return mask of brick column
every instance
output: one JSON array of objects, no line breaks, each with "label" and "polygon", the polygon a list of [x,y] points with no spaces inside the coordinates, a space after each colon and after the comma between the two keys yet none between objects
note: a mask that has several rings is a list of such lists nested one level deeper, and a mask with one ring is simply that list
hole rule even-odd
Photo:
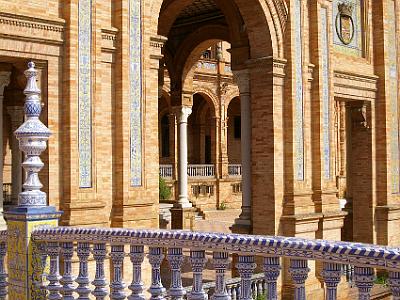
[{"label": "brick column", "polygon": [[[252,223],[251,219],[252,199],[252,182],[251,178],[252,170],[251,163],[252,165],[251,152],[252,130],[251,103],[250,80],[250,72],[246,69],[244,70],[234,71],[234,76],[239,88],[240,93],[241,115],[241,149],[242,171],[242,210],[238,219],[236,219],[234,227],[245,227],[250,228]],[[245,231],[250,231],[250,229],[245,229]]]},{"label": "brick column", "polygon": [[[0,189],[1,187],[0,196],[0,213],[2,216],[3,210],[3,200],[4,202],[2,189],[3,187],[3,164],[4,160],[3,145],[3,141],[4,137],[3,132],[3,107],[4,93],[4,89],[10,82],[10,78],[11,72],[6,71],[2,71],[1,73],[0,71],[0,131],[1,135],[0,152]],[[0,230],[5,228],[5,222],[3,217],[0,217]]]},{"label": "brick column", "polygon": [[[12,165],[12,204],[17,206],[18,202],[18,196],[22,189],[22,169],[21,165],[22,161],[22,153],[19,147],[19,142],[13,134],[11,141]],[[19,106],[7,106],[7,111],[11,118],[11,129],[12,133],[14,133],[19,127],[23,123],[23,119],[24,115],[23,107]]]}]

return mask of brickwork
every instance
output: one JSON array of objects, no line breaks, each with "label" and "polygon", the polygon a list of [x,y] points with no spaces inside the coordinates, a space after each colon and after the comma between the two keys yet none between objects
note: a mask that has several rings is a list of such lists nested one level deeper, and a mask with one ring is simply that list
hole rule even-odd
[{"label": "brickwork", "polygon": [[[142,2],[142,186],[131,186],[131,163],[129,49],[129,4],[127,0],[107,1],[92,1],[93,22],[92,47],[92,161],[93,183],[91,188],[79,188],[78,83],[78,0],[0,1],[0,65],[18,69],[29,59],[35,60],[41,73],[42,100],[46,108],[43,121],[54,132],[43,160],[49,168],[40,174],[49,194],[49,202],[64,211],[61,223],[67,225],[138,227],[158,227],[159,123],[160,60],[170,74],[165,80],[168,106],[193,105],[193,93],[203,94],[211,109],[201,117],[213,120],[208,132],[212,139],[211,161],[217,163],[216,178],[221,189],[217,197],[202,202],[206,208],[225,202],[238,209],[241,198],[228,192],[232,186],[227,176],[228,162],[239,162],[238,142],[232,147],[232,119],[227,119],[230,101],[240,94],[236,85],[225,78],[229,88],[215,82],[193,75],[191,63],[199,61],[197,55],[211,44],[222,39],[231,44],[229,68],[236,70],[249,69],[251,102],[251,129],[252,233],[303,236],[318,238],[340,239],[345,215],[339,207],[338,194],[351,200],[352,212],[347,218],[343,229],[352,231],[351,237],[358,241],[397,245],[400,241],[396,231],[400,223],[398,199],[398,140],[395,136],[398,117],[393,109],[398,106],[397,79],[397,50],[393,43],[399,33],[392,25],[399,23],[392,11],[399,10],[393,0],[365,1],[359,16],[362,26],[361,50],[356,54],[346,46],[339,48],[334,43],[337,19],[335,1],[315,0],[301,1],[298,8],[295,0],[246,0],[222,1],[217,7],[224,16],[219,24],[209,24],[193,35],[191,27],[178,31],[174,23],[182,11],[191,1],[155,0]],[[171,163],[176,174],[177,132],[171,125]],[[340,101],[348,106],[347,121],[340,135]],[[302,50],[300,69],[297,64],[299,36]],[[304,179],[297,176],[300,156],[302,160]],[[299,20],[293,13],[297,8],[302,12]],[[199,152],[200,161],[204,161],[206,154]],[[302,154],[298,152],[299,142],[303,143]],[[204,145],[193,143],[193,147],[202,149]],[[302,81],[301,98],[297,84]],[[5,151],[7,164],[10,152]],[[9,130],[6,123],[2,131]]]}]

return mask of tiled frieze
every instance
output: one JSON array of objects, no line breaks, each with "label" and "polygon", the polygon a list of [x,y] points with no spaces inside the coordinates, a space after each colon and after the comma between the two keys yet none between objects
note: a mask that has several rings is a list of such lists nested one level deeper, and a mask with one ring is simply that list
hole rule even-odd
[{"label": "tiled frieze", "polygon": [[88,188],[92,187],[92,112],[91,108],[92,104],[92,81],[91,77],[92,65],[91,53],[92,47],[92,5],[91,0],[79,0],[78,15],[78,25],[79,29],[78,34],[78,55],[79,59],[78,70],[78,138],[79,160],[79,188]]},{"label": "tiled frieze", "polygon": [[295,73],[295,101],[294,124],[295,146],[295,178],[300,181],[304,180],[304,118],[303,95],[303,79],[302,64],[303,60],[302,41],[302,23],[301,0],[294,0],[294,8],[295,46],[296,51],[294,51]]},{"label": "tiled frieze", "polygon": [[321,43],[322,59],[321,63],[322,75],[322,128],[323,150],[323,172],[325,180],[331,178],[331,163],[330,159],[331,155],[330,140],[330,101],[329,58],[329,41],[328,18],[328,13],[327,8],[320,8],[321,24]]},{"label": "tiled frieze", "polygon": [[389,93],[389,101],[390,109],[388,112],[388,116],[390,124],[390,148],[391,164],[390,168],[391,176],[392,193],[396,194],[400,192],[399,182],[400,178],[399,173],[399,141],[398,96],[398,76],[397,51],[396,38],[395,5],[395,1],[387,1],[388,4],[387,15],[388,20],[392,20],[388,24],[388,48],[389,70],[389,83],[387,81]]},{"label": "tiled frieze", "polygon": [[142,186],[142,74],[141,51],[141,0],[130,0],[129,5],[129,22],[130,26],[129,30],[130,44],[130,58],[129,56],[130,76],[130,137],[131,143],[130,147],[131,172],[131,186]]},{"label": "tiled frieze", "polygon": [[362,56],[362,30],[363,26],[362,21],[362,6],[363,2],[360,0],[334,0],[332,3],[333,20],[332,21],[333,39],[336,50],[349,55]]}]

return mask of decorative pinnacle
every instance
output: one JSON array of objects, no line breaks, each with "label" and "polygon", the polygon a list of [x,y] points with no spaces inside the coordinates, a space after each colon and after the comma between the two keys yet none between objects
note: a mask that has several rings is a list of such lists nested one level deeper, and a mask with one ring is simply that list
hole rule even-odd
[{"label": "decorative pinnacle", "polygon": [[39,190],[44,186],[40,182],[38,174],[44,165],[40,158],[40,154],[46,149],[47,145],[46,143],[51,134],[50,130],[38,119],[41,113],[40,90],[37,86],[36,79],[38,73],[33,62],[28,62],[28,68],[24,73],[27,79],[27,84],[24,92],[26,99],[24,107],[25,117],[25,121],[15,132],[16,137],[19,141],[20,150],[25,153],[25,160],[22,165],[27,174],[25,182],[23,186],[24,191],[19,194],[19,201],[18,206],[23,207],[34,207],[47,206],[46,193]]}]

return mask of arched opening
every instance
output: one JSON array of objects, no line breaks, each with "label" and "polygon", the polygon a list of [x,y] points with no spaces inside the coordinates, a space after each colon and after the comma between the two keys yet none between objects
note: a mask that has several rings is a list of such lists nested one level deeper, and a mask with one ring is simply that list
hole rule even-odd
[{"label": "arched opening", "polygon": [[228,139],[227,137],[228,145],[228,155],[229,165],[234,164],[236,165],[241,164],[241,120],[240,101],[240,97],[235,97],[229,104],[227,113],[228,127]]},{"label": "arched opening", "polygon": [[[177,168],[179,187],[177,207],[191,206],[188,189],[187,164],[193,162],[201,163],[218,162],[227,169],[215,170],[215,177],[219,179],[219,184],[229,177],[228,167],[229,161],[220,142],[227,138],[227,103],[232,99],[226,99],[226,86],[238,84],[241,100],[244,96],[246,105],[241,108],[241,143],[246,138],[246,161],[241,163],[246,173],[247,182],[243,187],[243,208],[246,212],[241,215],[246,219],[247,232],[275,234],[280,230],[278,218],[282,213],[281,203],[283,191],[282,185],[274,184],[282,181],[283,171],[283,157],[275,157],[282,152],[282,146],[275,143],[276,140],[283,140],[281,131],[276,129],[282,128],[282,99],[274,98],[274,93],[283,98],[283,87],[274,87],[274,59],[283,57],[282,39],[287,9],[284,1],[232,0],[160,0],[160,11],[158,27],[158,34],[167,37],[167,41],[163,48],[164,60],[163,66],[168,69],[171,99],[170,106],[176,113],[178,133],[177,146],[178,150]],[[223,100],[217,114],[213,114],[200,105],[201,101],[191,80],[194,66],[202,56],[206,58],[213,56],[209,48],[219,41],[227,41],[231,47],[229,51],[231,62],[226,68],[230,73],[232,69],[236,78],[226,83],[221,82],[222,75],[216,78],[216,82],[221,84],[213,91]],[[210,115],[216,115],[215,126],[219,128],[218,134],[211,134],[214,126],[207,125],[214,122]],[[277,215],[277,219],[259,222],[267,214]],[[209,144],[213,136],[219,144],[211,142],[211,152]],[[219,197],[217,207],[226,200]],[[254,230],[254,219],[257,219],[258,229]],[[259,142],[252,138],[252,131],[256,134]],[[227,188],[233,190],[231,183],[226,183]],[[235,188],[241,193],[241,188]],[[265,202],[271,204],[266,207]]]},{"label": "arched opening", "polygon": [[205,99],[209,98],[197,92],[193,97],[193,101],[192,112],[188,120],[188,160],[189,164],[215,164],[215,150],[216,146],[215,141],[215,110],[211,103]]}]

